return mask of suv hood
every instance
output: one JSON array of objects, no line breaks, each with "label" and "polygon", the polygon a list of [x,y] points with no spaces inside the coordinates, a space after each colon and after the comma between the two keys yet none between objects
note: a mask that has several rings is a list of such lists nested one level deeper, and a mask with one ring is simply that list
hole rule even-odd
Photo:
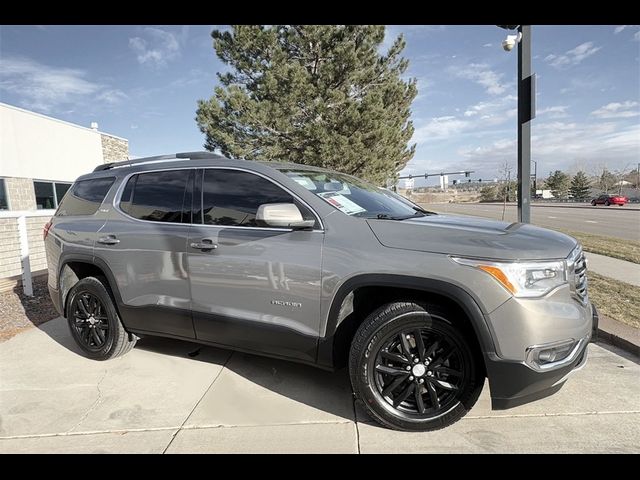
[{"label": "suv hood", "polygon": [[559,258],[565,258],[577,244],[576,240],[565,234],[523,223],[510,223],[475,217],[440,215],[430,215],[399,221],[370,219],[366,221],[382,245],[392,248],[501,260],[533,260]]}]

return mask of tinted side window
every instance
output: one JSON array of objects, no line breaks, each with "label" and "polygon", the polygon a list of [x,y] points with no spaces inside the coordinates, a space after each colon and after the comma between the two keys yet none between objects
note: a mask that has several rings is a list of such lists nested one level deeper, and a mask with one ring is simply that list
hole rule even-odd
[{"label": "tinted side window", "polygon": [[259,206],[263,204],[276,203],[296,203],[302,212],[305,219],[316,219],[308,209],[296,202],[290,194],[272,182],[262,177],[248,172],[220,169],[207,169],[204,174],[203,189],[203,211],[198,213],[204,224],[234,226],[263,226],[256,223],[255,217]]},{"label": "tinted side window", "polygon": [[114,176],[113,177],[100,178],[80,181],[76,182],[64,196],[55,215],[57,216],[80,215],[92,215],[97,211],[115,180]]},{"label": "tinted side window", "polygon": [[168,171],[145,173],[134,175],[128,181],[120,201],[120,208],[125,212],[135,218],[143,220],[165,222],[180,223],[182,219],[183,205],[187,180],[190,170],[177,170],[175,171]]}]

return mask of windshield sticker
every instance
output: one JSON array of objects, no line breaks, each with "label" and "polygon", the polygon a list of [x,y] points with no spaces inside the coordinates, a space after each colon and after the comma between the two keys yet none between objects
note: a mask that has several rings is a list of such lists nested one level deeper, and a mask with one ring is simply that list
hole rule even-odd
[{"label": "windshield sticker", "polygon": [[354,202],[350,200],[343,195],[331,192],[325,192],[325,193],[318,194],[329,203],[334,206],[347,215],[351,215],[366,211],[366,210]]},{"label": "windshield sticker", "polygon": [[317,190],[316,186],[312,180],[306,177],[300,176],[292,176],[290,178],[308,190],[313,191]]}]

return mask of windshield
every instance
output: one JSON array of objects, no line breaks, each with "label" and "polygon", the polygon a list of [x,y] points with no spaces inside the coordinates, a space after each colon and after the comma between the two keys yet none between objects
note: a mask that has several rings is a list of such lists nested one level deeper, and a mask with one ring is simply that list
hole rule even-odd
[{"label": "windshield", "polygon": [[322,172],[302,170],[281,170],[284,174],[334,207],[344,213],[351,216],[369,218],[400,220],[424,215],[428,213],[418,206],[390,191],[373,185],[349,175],[332,172]]}]

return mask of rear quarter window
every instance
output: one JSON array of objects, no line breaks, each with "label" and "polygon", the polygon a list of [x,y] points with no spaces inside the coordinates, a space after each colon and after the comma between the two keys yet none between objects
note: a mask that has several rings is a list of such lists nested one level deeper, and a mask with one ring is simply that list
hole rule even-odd
[{"label": "rear quarter window", "polygon": [[115,181],[115,177],[100,178],[78,181],[67,192],[62,200],[56,213],[56,216],[89,215],[95,214]]}]

